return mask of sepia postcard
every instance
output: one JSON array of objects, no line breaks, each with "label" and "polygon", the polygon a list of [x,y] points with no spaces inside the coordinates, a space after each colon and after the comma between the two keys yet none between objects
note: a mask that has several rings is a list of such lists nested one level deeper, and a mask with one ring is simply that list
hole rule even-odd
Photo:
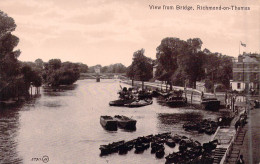
[{"label": "sepia postcard", "polygon": [[152,164],[234,164],[260,164],[260,158],[260,67],[260,0],[255,0],[0,0],[0,164]]}]

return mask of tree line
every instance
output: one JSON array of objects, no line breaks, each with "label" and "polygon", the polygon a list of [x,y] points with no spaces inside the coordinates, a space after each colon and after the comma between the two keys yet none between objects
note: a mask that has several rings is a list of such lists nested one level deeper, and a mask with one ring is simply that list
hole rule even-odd
[{"label": "tree line", "polygon": [[99,67],[100,68],[100,72],[103,73],[125,73],[127,68],[123,64],[119,63],[115,63],[117,64],[113,64],[106,66],[101,66],[100,64],[93,66],[89,67],[88,72],[91,73],[95,73],[95,68]]},{"label": "tree line", "polygon": [[[213,90],[215,84],[219,84],[224,89],[229,89],[229,82],[232,77],[232,57],[216,52],[211,52],[207,49],[201,50],[202,45],[203,43],[200,38],[195,38],[189,39],[185,41],[178,38],[171,37],[167,37],[162,40],[160,45],[156,49],[156,59],[154,60],[145,56],[144,54],[145,50],[143,49],[134,52],[132,64],[127,68],[127,75],[130,79],[135,80],[146,81],[153,80],[158,79],[156,80],[164,81],[172,87],[172,85],[181,86],[185,86],[195,88],[196,81],[204,81],[206,86],[209,90]],[[153,67],[156,67],[155,77],[153,77]]]},{"label": "tree line", "polygon": [[[201,50],[202,44],[201,39],[197,38],[189,39],[185,41],[178,38],[170,37],[164,38],[156,49],[156,59],[154,60],[145,56],[145,49],[138,50],[133,53],[133,59],[131,65],[127,67],[120,63],[104,66],[98,65],[90,67],[82,63],[63,62],[59,59],[52,59],[47,62],[43,62],[42,59],[38,59],[33,62],[22,62],[17,59],[21,53],[20,49],[15,49],[19,42],[19,38],[12,34],[12,33],[16,28],[15,20],[0,10],[0,100],[5,100],[16,97],[24,96],[28,96],[30,86],[40,87],[43,83],[51,86],[68,85],[72,84],[79,79],[80,73],[95,72],[95,67],[100,67],[101,73],[125,73],[126,71],[128,77],[133,80],[147,81],[156,79],[161,81],[165,81],[171,86],[173,85],[182,86],[186,85],[190,87],[195,87],[196,81],[205,81],[207,88],[213,89],[214,84],[218,83],[222,84],[222,88],[229,89],[229,82],[232,77],[232,57],[216,52],[211,52],[207,49]],[[155,77],[153,77],[153,67],[156,67]]]},{"label": "tree line", "polygon": [[16,25],[14,19],[10,17],[4,12],[0,11],[0,101],[22,97],[29,97],[29,89],[31,86],[40,87],[43,83],[51,86],[68,85],[72,84],[77,80],[78,80],[81,72],[84,73],[88,71],[88,66],[82,63],[63,62],[59,59],[52,59],[47,62],[43,62],[42,59],[38,59],[33,62],[24,62],[17,60],[21,53],[20,49],[16,50],[15,49],[19,42],[19,38],[11,33],[16,30]]}]

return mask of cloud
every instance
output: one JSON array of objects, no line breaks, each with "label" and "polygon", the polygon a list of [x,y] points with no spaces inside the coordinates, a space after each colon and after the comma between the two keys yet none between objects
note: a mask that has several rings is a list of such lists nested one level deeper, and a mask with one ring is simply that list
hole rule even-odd
[{"label": "cloud", "polygon": [[72,15],[68,20],[69,22],[82,24],[84,25],[88,25],[103,24],[108,23],[114,19],[114,13],[111,11],[107,10],[103,10],[101,11],[95,11],[91,13],[84,14],[78,15]]},{"label": "cloud", "polygon": [[[254,52],[259,49],[260,36],[259,19],[260,19],[259,10],[260,5],[258,0],[243,1],[233,0],[208,1],[202,0],[191,1],[175,0],[100,0],[46,0],[42,1],[28,0],[0,0],[1,9],[16,20],[17,27],[15,34],[20,38],[21,42],[18,46],[22,51],[21,60],[34,60],[38,58],[42,58],[47,60],[54,57],[73,61],[77,60],[90,65],[120,62],[127,64],[131,63],[133,52],[141,48],[146,49],[145,54],[150,57],[155,58],[156,48],[164,37],[178,37],[183,40],[197,37],[202,39],[204,48],[223,53],[228,55],[237,56],[238,52],[238,42],[241,40],[247,42],[248,51]],[[150,10],[148,4],[161,5],[207,5],[224,5],[251,6],[251,11],[176,11]]]}]

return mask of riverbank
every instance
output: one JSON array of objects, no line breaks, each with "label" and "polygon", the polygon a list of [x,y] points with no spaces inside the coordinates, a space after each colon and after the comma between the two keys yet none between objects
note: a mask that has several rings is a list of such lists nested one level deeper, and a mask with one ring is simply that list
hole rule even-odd
[{"label": "riverbank", "polygon": [[38,89],[35,87],[34,87],[30,89],[30,94],[27,96],[21,96],[13,98],[7,99],[9,100],[4,100],[0,101],[0,108],[2,109],[16,107],[24,103],[25,102],[34,98],[40,97],[41,96],[40,91],[40,89]]},{"label": "riverbank", "polygon": [[[259,140],[260,136],[260,132],[257,130],[260,128],[259,124],[260,122],[256,119],[260,117],[259,107],[258,109],[248,110],[252,108],[252,104],[246,104],[249,102],[245,99],[252,100],[258,100],[260,97],[244,96],[238,96],[235,105],[236,112],[225,108],[219,110],[222,111],[226,111],[232,114],[234,118],[229,127],[220,127],[212,138],[211,140],[218,139],[219,143],[215,153],[214,163],[234,163],[238,160],[240,155],[243,155],[246,163],[259,163],[260,159],[259,160],[260,148],[260,142]],[[200,104],[201,100],[201,93],[197,90],[188,87],[187,92],[188,103],[196,106],[196,105]],[[244,127],[240,127],[238,131],[235,130],[235,124],[240,117],[240,116],[246,112],[248,116],[248,123]],[[166,90],[166,85],[164,84],[153,82],[154,83],[148,82],[144,82],[145,88],[156,89],[160,89]],[[222,94],[216,94],[216,96],[221,101],[222,105],[223,105],[225,101],[223,92]],[[134,81],[134,86],[141,87],[142,83],[138,81]],[[184,88],[182,87],[173,86],[173,89],[180,90],[184,90]],[[130,85],[133,83],[130,81],[121,81],[126,84]],[[205,96],[215,96],[210,93],[204,93]]]},{"label": "riverbank", "polygon": [[233,163],[235,164],[239,158],[240,155],[243,155],[244,160],[246,164],[257,164],[260,162],[260,158],[259,153],[260,155],[260,130],[259,132],[260,124],[259,125],[260,121],[259,122],[260,114],[260,108],[255,108],[257,109],[249,110],[248,115],[247,124],[243,127],[241,127],[237,133],[232,149],[229,156],[226,159],[225,163]]},{"label": "riverbank", "polygon": [[[189,105],[193,106],[196,108],[201,108],[201,106],[200,105],[202,100],[201,99],[202,92],[196,89],[190,88],[186,88],[186,94],[187,100]],[[145,89],[146,88],[147,88],[155,90],[157,89],[162,90],[169,90],[169,84],[167,87],[166,84],[162,84],[161,82],[144,82]],[[204,97],[205,98],[209,98],[216,97],[220,102],[221,108],[225,108],[225,93],[220,92],[215,95],[212,93],[203,93]],[[142,82],[140,81],[134,81],[134,86],[142,88]],[[172,86],[173,90],[185,90],[185,88],[180,86]],[[125,84],[132,85],[132,81],[130,80],[122,80],[121,82]]]}]

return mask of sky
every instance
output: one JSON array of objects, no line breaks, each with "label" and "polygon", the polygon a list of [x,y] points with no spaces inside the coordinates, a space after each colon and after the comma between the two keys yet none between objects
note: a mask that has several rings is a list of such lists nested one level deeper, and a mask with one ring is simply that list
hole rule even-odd
[{"label": "sky", "polygon": [[[162,39],[169,37],[176,37],[182,40],[186,40],[190,38],[199,38],[203,41],[202,49],[206,48],[213,52],[218,52],[227,55],[237,57],[239,52],[260,52],[260,5],[259,0],[0,0],[0,10],[6,13],[15,20],[17,27],[14,33],[20,40],[18,47],[22,52],[18,60],[25,61],[34,61],[39,58],[46,62],[51,59],[58,58],[63,61],[80,62],[92,66],[98,64],[103,66],[117,63],[121,63],[127,66],[131,64],[134,52],[144,47],[146,56],[156,59],[156,49],[160,44]],[[250,10],[222,10],[218,11],[196,10],[196,5],[206,6],[219,6],[230,7],[231,5],[239,7],[250,7]],[[192,6],[195,10],[151,10],[148,5],[158,5],[156,6],[170,5],[176,7],[176,5],[185,6],[185,5]],[[241,40],[247,47],[240,46]]]}]

